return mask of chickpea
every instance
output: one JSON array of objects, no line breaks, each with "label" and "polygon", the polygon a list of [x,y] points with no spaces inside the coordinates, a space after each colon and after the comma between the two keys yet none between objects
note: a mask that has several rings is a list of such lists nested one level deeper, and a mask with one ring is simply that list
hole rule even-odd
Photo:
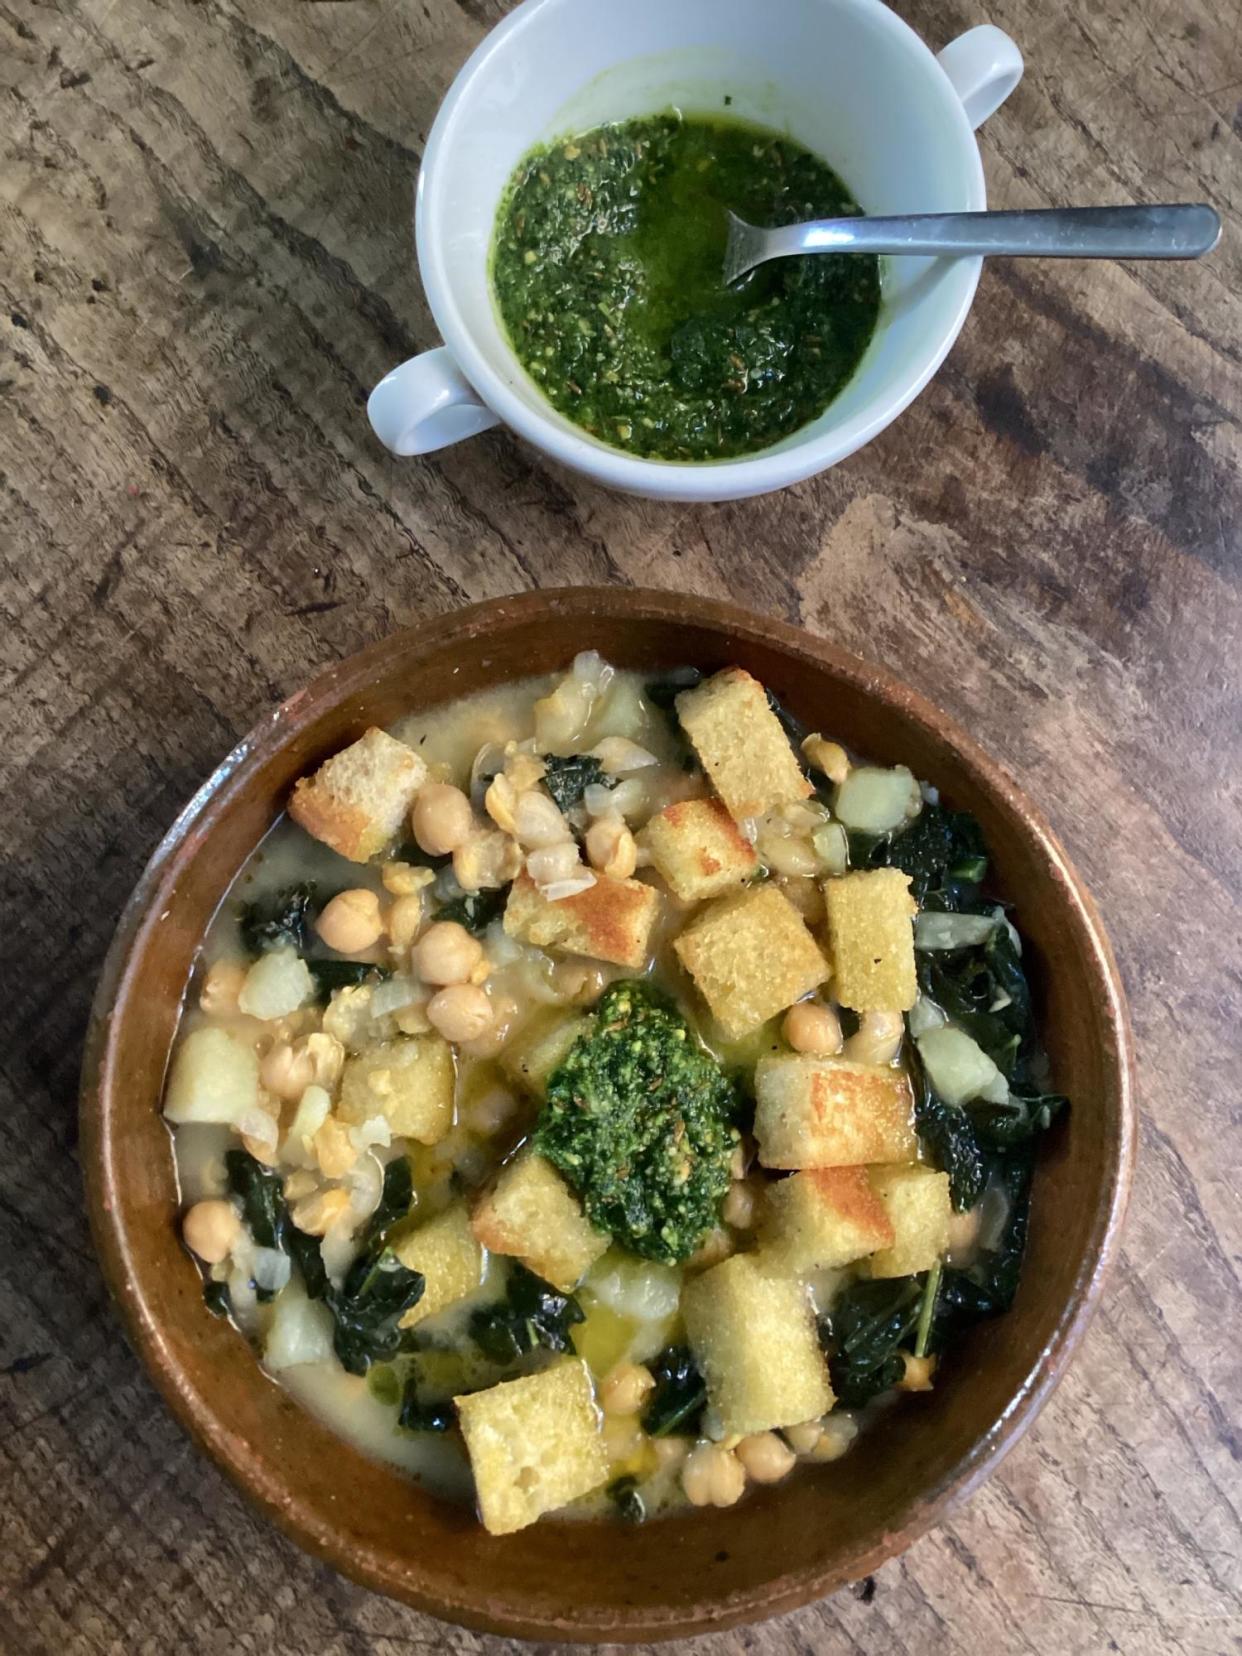
[{"label": "chickpea", "polygon": [[837,786],[844,782],[851,768],[847,753],[839,744],[827,740],[816,732],[802,742],[802,750],[811,763],[821,770]]},{"label": "chickpea", "polygon": [[508,1039],[518,1015],[518,1008],[512,998],[506,995],[498,995],[491,999],[491,1021],[485,1030],[469,1042],[469,1056],[481,1059],[490,1059],[498,1056]]},{"label": "chickpea", "polygon": [[331,1187],[312,1194],[295,1203],[290,1213],[293,1224],[300,1230],[309,1235],[322,1236],[347,1214],[349,1206],[349,1195],[343,1188]]},{"label": "chickpea", "polygon": [[811,1459],[820,1462],[828,1462],[841,1458],[853,1443],[859,1432],[858,1424],[853,1415],[840,1411],[833,1411],[821,1423],[820,1436],[811,1452]]},{"label": "chickpea", "polygon": [[478,939],[457,922],[441,921],[432,924],[419,940],[413,952],[414,964],[424,982],[439,985],[466,984],[483,956],[483,949]]},{"label": "chickpea", "polygon": [[341,1179],[357,1162],[359,1153],[351,1140],[346,1126],[334,1116],[329,1115],[314,1134],[312,1142],[315,1157],[324,1176],[330,1179]]},{"label": "chickpea", "polygon": [[467,891],[498,888],[516,877],[521,868],[521,852],[515,840],[498,830],[475,831],[453,851],[453,871],[460,885]]},{"label": "chickpea", "polygon": [[353,955],[372,947],[384,932],[378,896],[372,891],[361,887],[341,892],[329,901],[315,923],[315,929],[328,947],[341,954]]},{"label": "chickpea", "polygon": [[867,1064],[880,1065],[892,1062],[899,1052],[905,1032],[904,1020],[900,1012],[868,1011],[862,1016],[858,1030],[844,1043],[844,1056],[850,1061]]},{"label": "chickpea", "polygon": [[239,1236],[241,1228],[237,1212],[228,1201],[221,1199],[207,1199],[194,1204],[183,1217],[182,1234],[187,1247],[206,1264],[218,1264],[227,1258]]},{"label": "chickpea", "polygon": [[726,1507],[736,1503],[744,1491],[747,1473],[740,1460],[731,1452],[711,1443],[700,1443],[689,1455],[682,1469],[682,1487],[689,1501],[696,1506]]},{"label": "chickpea", "polygon": [[420,848],[432,855],[445,855],[453,852],[467,840],[473,828],[474,818],[470,801],[460,789],[446,782],[429,782],[421,789],[414,802],[411,817],[413,834]]},{"label": "chickpea", "polygon": [[486,812],[499,829],[507,835],[516,835],[517,829],[515,814],[517,803],[517,790],[511,778],[503,773],[494,776],[485,793],[483,802]]},{"label": "chickpea", "polygon": [[289,1042],[280,1042],[273,1046],[260,1063],[260,1082],[265,1089],[281,1100],[296,1101],[315,1080],[314,1062],[308,1052],[296,1050]]},{"label": "chickpea", "polygon": [[898,1382],[898,1389],[908,1392],[930,1392],[933,1388],[933,1378],[936,1366],[935,1354],[922,1357],[918,1357],[904,1351],[900,1353],[904,1366],[903,1378]]},{"label": "chickpea", "polygon": [[791,1449],[798,1455],[806,1455],[813,1452],[823,1436],[823,1426],[821,1420],[813,1420],[783,1428],[783,1434]]},{"label": "chickpea", "polygon": [[221,960],[214,963],[206,973],[200,992],[199,1003],[201,1010],[210,1014],[223,1014],[237,1012],[238,1000],[246,975],[247,968],[239,962]]},{"label": "chickpea", "polygon": [[591,825],[586,834],[586,851],[592,866],[610,878],[627,879],[633,875],[637,864],[637,850],[634,836],[620,816],[599,817]]},{"label": "chickpea", "polygon": [[517,796],[514,814],[515,834],[522,846],[528,849],[539,849],[559,844],[572,838],[568,823],[556,803],[546,794],[534,789],[528,789]]},{"label": "chickpea", "polygon": [[721,1211],[721,1216],[726,1224],[737,1230],[748,1230],[754,1225],[756,1214],[756,1190],[749,1181],[742,1180],[733,1182],[726,1196]]},{"label": "chickpea", "polygon": [[421,893],[399,896],[390,907],[387,917],[387,930],[392,948],[401,950],[409,947],[417,936],[423,917],[423,904]]},{"label": "chickpea", "polygon": [[654,1378],[647,1368],[638,1364],[623,1361],[616,1364],[602,1379],[599,1390],[599,1404],[606,1415],[630,1416],[637,1413],[654,1387]]},{"label": "chickpea", "polygon": [[750,1478],[759,1483],[769,1484],[781,1481],[796,1464],[796,1455],[786,1442],[773,1432],[768,1431],[746,1437],[736,1446],[735,1453]]},{"label": "chickpea", "polygon": [[296,1169],[288,1174],[284,1181],[283,1193],[287,1203],[294,1203],[312,1194],[318,1187],[318,1180],[315,1174],[308,1169]]},{"label": "chickpea", "polygon": [[484,990],[471,984],[454,984],[440,990],[428,1003],[426,1011],[429,1022],[447,1040],[456,1044],[475,1040],[485,1033],[493,1021],[493,1012],[490,1000]]},{"label": "chickpea", "polygon": [[572,879],[583,872],[576,844],[570,839],[545,847],[541,847],[531,851],[527,859],[527,872],[536,885],[545,886]]},{"label": "chickpea", "polygon": [[783,1030],[785,1038],[795,1051],[823,1056],[835,1054],[841,1050],[843,1038],[839,1018],[831,1007],[816,1001],[803,1001],[792,1006],[784,1019]]},{"label": "chickpea", "polygon": [[686,1438],[678,1436],[669,1436],[650,1440],[650,1448],[654,1453],[657,1465],[662,1470],[680,1466],[686,1459],[690,1451]]}]

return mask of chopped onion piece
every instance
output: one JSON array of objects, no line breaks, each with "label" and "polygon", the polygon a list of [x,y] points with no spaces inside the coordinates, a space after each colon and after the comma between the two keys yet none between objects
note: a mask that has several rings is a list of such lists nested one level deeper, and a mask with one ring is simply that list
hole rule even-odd
[{"label": "chopped onion piece", "polygon": [[918,1039],[918,1049],[933,1088],[946,1103],[957,1105],[978,1097],[995,1082],[999,1072],[994,1062],[973,1039],[962,1030],[948,1026],[932,1030]]},{"label": "chopped onion piece", "polygon": [[935,1002],[925,995],[920,995],[907,1016],[910,1034],[916,1040],[933,1030],[943,1027],[947,1022],[946,1014]]},{"label": "chopped onion piece", "polygon": [[602,739],[590,751],[591,756],[598,759],[606,773],[613,776],[618,776],[659,764],[656,755],[627,738],[614,735]]},{"label": "chopped onion piece", "polygon": [[840,823],[828,822],[816,828],[811,835],[812,846],[821,866],[828,875],[844,875],[848,867],[848,841],[845,829]]},{"label": "chopped onion piece", "polygon": [[424,998],[425,991],[420,983],[405,975],[396,975],[374,987],[371,1003],[372,1017],[380,1017],[404,1008]]},{"label": "chopped onion piece", "polygon": [[836,792],[835,814],[848,829],[881,836],[899,829],[916,816],[922,807],[922,798],[917,781],[905,766],[890,769],[861,765],[851,770]]},{"label": "chopped onion piece", "polygon": [[916,917],[914,928],[915,948],[926,951],[949,950],[984,943],[997,930],[998,921],[995,916],[957,913],[923,912]]},{"label": "chopped onion piece", "polygon": [[537,887],[541,895],[549,901],[559,901],[579,894],[591,888],[595,883],[595,875],[588,870],[583,870],[581,873],[570,878],[557,880]]},{"label": "chopped onion piece", "polygon": [[391,1143],[392,1137],[390,1122],[382,1115],[378,1115],[348,1129],[350,1141],[361,1153],[377,1145],[387,1148]]},{"label": "chopped onion piece", "polygon": [[251,1273],[257,1288],[277,1294],[290,1281],[291,1265],[290,1257],[279,1248],[255,1247],[251,1265]]},{"label": "chopped onion piece", "polygon": [[328,1360],[333,1354],[333,1318],[326,1305],[308,1298],[300,1282],[292,1282],[274,1303],[272,1320],[264,1344],[264,1365],[273,1373],[298,1365]]}]

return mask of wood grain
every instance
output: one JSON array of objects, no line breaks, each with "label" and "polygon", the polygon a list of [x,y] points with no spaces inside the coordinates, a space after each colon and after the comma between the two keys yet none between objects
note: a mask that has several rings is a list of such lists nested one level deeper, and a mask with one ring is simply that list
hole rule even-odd
[{"label": "wood grain", "polygon": [[[724,1653],[864,1652],[1228,1653],[1241,1644],[1238,1067],[1242,980],[1239,903],[1242,418],[1242,12],[1237,5],[1002,0],[991,14],[1026,50],[1028,76],[982,137],[994,204],[1207,198],[1231,228],[1202,266],[993,265],[963,336],[940,377],[901,422],[845,466],[775,498],[708,508],[658,506],[599,493],[495,433],[426,461],[390,461],[367,436],[361,402],[380,372],[436,338],[409,259],[409,191],[435,105],[467,51],[507,7],[478,0],[0,0],[4,164],[0,172],[0,483],[3,489],[3,935],[0,939],[0,1649],[23,1652],[501,1653],[504,1642],[457,1632],[353,1588],[303,1556],[252,1515],[167,1419],[117,1331],[92,1262],[74,1157],[76,1069],[89,994],[118,909],[148,853],[184,798],[255,717],[319,666],[402,622],[489,594],[570,581],[631,581],[736,597],[885,661],[975,730],[1044,803],[1102,904],[1132,995],[1144,1106],[1143,1143],[1123,1262],[1079,1361],[1031,1436],[955,1519],[856,1589],[783,1621],[708,1642]],[[935,45],[979,18],[947,0],[912,0],[903,13]]]}]

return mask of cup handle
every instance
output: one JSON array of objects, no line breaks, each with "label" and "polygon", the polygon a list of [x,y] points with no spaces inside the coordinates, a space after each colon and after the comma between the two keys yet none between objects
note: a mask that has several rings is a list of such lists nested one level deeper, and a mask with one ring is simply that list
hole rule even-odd
[{"label": "cup handle", "polygon": [[448,349],[442,345],[406,361],[387,374],[371,392],[366,409],[373,430],[385,446],[398,456],[412,456],[435,451],[500,424],[499,416],[481,400],[461,372]]},{"label": "cup handle", "polygon": [[937,60],[951,82],[972,127],[976,130],[1008,98],[1022,77],[1024,65],[1020,50],[1010,37],[994,25],[986,24],[970,29],[949,43],[938,55]]}]

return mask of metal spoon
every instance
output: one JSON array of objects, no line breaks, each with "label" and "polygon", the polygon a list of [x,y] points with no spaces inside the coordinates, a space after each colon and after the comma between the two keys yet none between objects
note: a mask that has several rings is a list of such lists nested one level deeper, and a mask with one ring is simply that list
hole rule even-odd
[{"label": "metal spoon", "polygon": [[937,256],[992,255],[1127,259],[1191,259],[1209,252],[1219,240],[1222,222],[1214,209],[1206,204],[1180,204],[838,218],[763,229],[747,223],[730,212],[724,281],[729,285],[756,266],[776,258],[805,253],[856,253]]}]

